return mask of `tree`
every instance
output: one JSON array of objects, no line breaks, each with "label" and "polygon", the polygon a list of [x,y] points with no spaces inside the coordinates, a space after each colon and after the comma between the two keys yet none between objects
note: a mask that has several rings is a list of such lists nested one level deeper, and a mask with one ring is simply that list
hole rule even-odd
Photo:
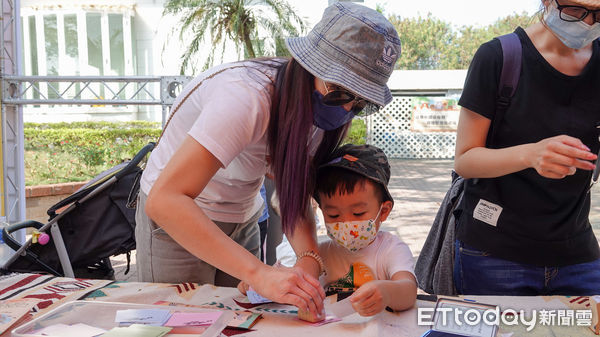
[{"label": "tree", "polygon": [[204,42],[207,37],[210,44],[215,47],[210,49],[203,68],[207,68],[213,65],[216,51],[220,50],[222,60],[227,40],[234,42],[239,56],[243,53],[248,59],[266,55],[265,38],[260,36],[268,35],[273,41],[275,54],[281,56],[287,52],[284,46],[284,36],[297,36],[305,31],[305,23],[285,0],[168,0],[165,4],[163,15],[173,14],[181,16],[180,25],[173,30],[179,30],[179,37],[184,44],[188,46],[182,56],[181,72],[190,67],[196,71],[195,61],[199,55]]},{"label": "tree", "polygon": [[446,22],[434,17],[430,13],[424,18],[401,18],[395,15],[389,17],[390,22],[396,27],[402,44],[402,53],[396,68],[409,70],[420,69],[466,69],[478,47],[483,43],[497,36],[512,32],[517,26],[526,27],[534,22],[534,17],[525,13],[515,14],[499,19],[491,25],[480,28],[472,26],[463,26],[455,30]]},{"label": "tree", "polygon": [[452,47],[454,35],[450,24],[434,17],[430,13],[424,18],[420,17],[416,18],[401,18],[395,15],[389,17],[390,22],[396,27],[401,41],[401,56],[396,67],[398,69],[417,69],[421,70],[430,69],[437,69],[441,67],[446,67],[442,63],[446,62],[444,56],[450,53],[448,49]]},{"label": "tree", "polygon": [[482,28],[478,28],[471,26],[462,26],[455,39],[452,58],[456,59],[457,63],[452,67],[447,69],[467,69],[473,56],[481,44],[487,42],[495,37],[513,32],[519,26],[524,28],[535,22],[535,16],[531,16],[524,12],[520,14],[515,14],[499,19],[491,25]]}]

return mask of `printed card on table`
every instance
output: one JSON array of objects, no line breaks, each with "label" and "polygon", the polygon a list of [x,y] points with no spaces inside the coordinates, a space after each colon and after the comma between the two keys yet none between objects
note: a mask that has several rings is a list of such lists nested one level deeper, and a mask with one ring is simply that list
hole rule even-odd
[{"label": "printed card on table", "polygon": [[[240,329],[250,329],[263,315],[259,313],[255,313],[248,311],[233,311],[234,316],[227,324],[228,327]],[[192,307],[203,308],[203,306],[172,302],[164,301],[158,301],[153,304],[158,305],[177,306],[188,307]],[[175,328],[171,333],[177,333]],[[244,299],[248,300],[244,295]],[[249,302],[245,302],[249,304]]]},{"label": "printed card on table", "polygon": [[316,322],[306,322],[313,326],[320,326],[331,323],[342,321],[342,319],[332,315],[328,315],[324,320]]},{"label": "printed card on table", "polygon": [[142,324],[158,326],[162,326],[169,318],[171,314],[169,310],[157,309],[127,309],[125,310],[118,310],[116,313],[115,322],[121,325],[126,325],[138,323],[138,324]]},{"label": "printed card on table", "polygon": [[12,300],[4,300],[0,301],[0,334],[7,330],[14,324],[28,313],[40,300],[34,299],[14,299]]},{"label": "printed card on table", "polygon": [[213,312],[198,313],[188,312],[177,312],[173,313],[168,321],[163,325],[172,327],[189,326],[207,326],[211,325],[216,322],[223,312],[218,311]]},{"label": "printed card on table", "polygon": [[38,335],[50,336],[71,337],[92,337],[96,336],[101,335],[106,332],[106,330],[96,327],[91,326],[81,323],[70,325],[60,323],[49,326],[35,332]]},{"label": "printed card on table", "polygon": [[259,313],[254,313],[245,311],[243,312],[234,312],[234,318],[230,320],[226,326],[241,329],[250,329],[258,320],[263,315]]},{"label": "printed card on table", "polygon": [[342,318],[352,314],[356,313],[350,301],[349,297],[342,300],[326,306],[326,310],[327,312],[331,312],[335,317]]},{"label": "printed card on table", "polygon": [[250,287],[247,291],[246,294],[250,302],[250,303],[255,304],[272,303],[272,301],[260,295]]},{"label": "printed card on table", "polygon": [[133,324],[128,327],[116,327],[110,330],[106,333],[101,336],[104,337],[161,337],[165,335],[171,331],[171,327],[153,326],[141,324]]}]

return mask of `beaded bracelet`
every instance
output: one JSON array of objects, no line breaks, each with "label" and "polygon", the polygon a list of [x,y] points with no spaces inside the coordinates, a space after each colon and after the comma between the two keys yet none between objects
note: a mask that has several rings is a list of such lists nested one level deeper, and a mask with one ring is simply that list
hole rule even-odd
[{"label": "beaded bracelet", "polygon": [[312,251],[305,251],[298,255],[297,256],[297,260],[299,260],[303,257],[308,257],[306,256],[313,258],[318,264],[320,269],[319,272],[319,276],[327,274],[323,260],[319,255]]}]

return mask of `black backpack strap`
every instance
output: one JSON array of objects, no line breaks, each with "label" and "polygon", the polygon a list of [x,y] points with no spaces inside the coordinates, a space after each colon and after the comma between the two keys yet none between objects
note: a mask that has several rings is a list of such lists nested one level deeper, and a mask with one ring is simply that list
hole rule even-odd
[{"label": "black backpack strap", "polygon": [[498,89],[495,116],[493,120],[487,140],[488,145],[491,144],[495,134],[506,111],[510,105],[511,99],[515,92],[518,84],[522,66],[522,46],[519,37],[515,32],[497,37],[501,44],[503,55],[503,64]]}]

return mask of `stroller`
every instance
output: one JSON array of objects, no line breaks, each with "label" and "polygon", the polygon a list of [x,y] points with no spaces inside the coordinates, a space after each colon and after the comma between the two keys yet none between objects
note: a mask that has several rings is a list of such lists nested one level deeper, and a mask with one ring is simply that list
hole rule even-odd
[{"label": "stroller", "polygon": [[[49,222],[45,224],[30,220],[6,226],[2,232],[4,242],[16,252],[0,269],[0,273],[15,272],[49,273],[58,276],[95,279],[114,279],[114,272],[109,257],[121,254],[127,254],[127,266],[125,274],[129,271],[130,251],[135,249],[135,205],[142,169],[139,164],[154,147],[156,143],[149,143],[140,150],[131,161],[125,162],[101,173],[73,194],[57,203],[48,210]],[[12,237],[12,233],[23,228],[35,228],[35,238],[30,238],[22,245]],[[55,244],[45,244],[48,238]]]}]

